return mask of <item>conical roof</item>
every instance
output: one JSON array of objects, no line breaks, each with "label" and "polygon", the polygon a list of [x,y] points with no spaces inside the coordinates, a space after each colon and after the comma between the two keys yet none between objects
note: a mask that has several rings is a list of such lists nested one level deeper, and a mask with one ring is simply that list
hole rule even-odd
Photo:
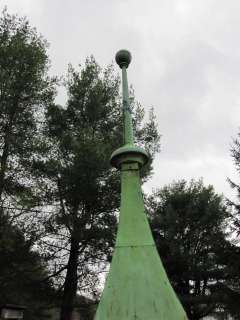
[{"label": "conical roof", "polygon": [[116,244],[110,269],[102,296],[96,313],[95,320],[187,320],[187,317],[169,281],[157,251],[151,232],[144,208],[144,204],[141,189],[141,183],[139,173],[139,169],[146,161],[146,152],[133,145],[133,139],[131,113],[128,107],[129,102],[128,97],[127,79],[126,70],[131,60],[130,52],[123,50],[116,54],[116,61],[122,69],[123,77],[123,86],[124,124],[124,137],[125,145],[113,153],[111,161],[115,166],[121,170],[121,202],[120,217]]}]

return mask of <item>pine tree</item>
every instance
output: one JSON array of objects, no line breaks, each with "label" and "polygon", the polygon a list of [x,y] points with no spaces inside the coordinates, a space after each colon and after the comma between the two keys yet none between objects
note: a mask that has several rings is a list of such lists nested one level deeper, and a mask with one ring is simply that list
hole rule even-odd
[{"label": "pine tree", "polygon": [[32,230],[31,220],[27,208],[33,204],[35,196],[32,187],[34,183],[29,170],[34,156],[40,146],[36,144],[38,128],[43,111],[47,105],[52,103],[55,91],[54,86],[56,81],[47,76],[49,64],[47,53],[47,43],[37,31],[29,25],[27,19],[8,14],[5,8],[0,17],[0,303],[13,303],[26,305],[27,309],[25,315],[25,319],[41,319],[41,309],[46,306],[46,299],[52,290],[50,281],[43,281],[48,275],[44,264],[39,254],[34,249],[34,238],[29,234],[27,239],[23,231],[13,218],[22,216],[21,208],[29,216],[22,222],[24,226],[28,225]]},{"label": "pine tree", "polygon": [[53,101],[55,79],[50,79],[47,75],[47,71],[49,66],[49,62],[46,51],[47,45],[46,41],[39,35],[35,29],[31,27],[26,19],[10,15],[4,10],[0,18],[0,205],[7,204],[15,198],[16,199],[25,193],[30,191],[28,171],[29,161],[34,152],[37,147],[35,139],[39,118],[44,107]]},{"label": "pine tree", "polygon": [[157,191],[150,198],[148,204],[153,234],[162,260],[172,284],[184,306],[190,320],[197,320],[211,314],[220,316],[232,314],[238,320],[240,312],[239,304],[240,300],[239,261],[240,248],[228,240],[229,236],[228,232],[231,215],[223,201],[222,196],[216,194],[212,186],[204,186],[201,180],[196,182],[192,180],[189,184],[185,181],[178,181]]}]

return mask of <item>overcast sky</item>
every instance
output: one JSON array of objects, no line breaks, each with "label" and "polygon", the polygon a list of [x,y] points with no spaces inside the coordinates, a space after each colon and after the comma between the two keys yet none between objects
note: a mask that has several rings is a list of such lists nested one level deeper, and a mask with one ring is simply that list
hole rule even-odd
[{"label": "overcast sky", "polygon": [[[50,43],[49,55],[52,62],[51,74],[65,75],[69,61],[75,66],[79,63],[83,63],[86,57],[93,54],[100,65],[105,66],[113,61],[116,52],[123,47],[131,51],[133,59],[128,71],[129,81],[134,86],[136,98],[147,108],[154,106],[162,138],[162,150],[154,162],[155,174],[145,188],[149,191],[178,179],[203,178],[205,184],[213,184],[217,191],[229,197],[235,197],[226,180],[227,176],[239,182],[229,151],[232,140],[236,136],[240,125],[240,0],[210,0],[206,1],[188,0],[80,0],[0,0],[0,9],[7,5],[9,12],[27,16],[31,24],[36,27]],[[63,101],[63,94],[57,100]]]}]

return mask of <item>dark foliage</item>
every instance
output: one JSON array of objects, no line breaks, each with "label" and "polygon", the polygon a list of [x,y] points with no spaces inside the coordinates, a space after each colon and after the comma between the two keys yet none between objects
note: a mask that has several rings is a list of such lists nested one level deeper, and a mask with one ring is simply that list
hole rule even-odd
[{"label": "dark foliage", "polygon": [[0,215],[0,298],[1,304],[12,304],[23,305],[27,308],[24,313],[24,319],[29,320],[40,319],[44,319],[46,314],[46,310],[53,300],[54,294],[54,290],[50,281],[44,281],[47,277],[46,269],[38,253],[33,248],[33,242],[25,240],[24,236],[19,228],[12,226],[4,215]]},{"label": "dark foliage", "polygon": [[[240,185],[230,179],[228,179],[229,182],[231,187],[236,191],[237,200],[235,201],[228,199],[228,201],[229,205],[233,207],[234,211],[233,218],[233,227],[236,234],[239,239],[240,233]],[[233,141],[233,145],[231,149],[231,153],[236,169],[238,174],[240,174],[240,144],[239,137],[240,139],[240,134],[239,132],[238,137],[238,138]]]},{"label": "dark foliage", "polygon": [[[0,303],[12,303],[26,305],[25,319],[42,319],[43,314],[42,309],[46,307],[48,296],[52,294],[53,290],[49,281],[43,281],[46,276],[46,269],[39,254],[33,248],[33,238],[30,234],[27,241],[23,231],[20,227],[13,224],[14,218],[20,216],[23,212],[14,210],[16,205],[22,208],[33,202],[34,194],[31,189],[31,183],[29,165],[31,158],[36,151],[38,147],[35,143],[36,134],[38,129],[39,117],[44,107],[53,99],[55,79],[49,79],[46,74],[49,62],[46,52],[46,42],[29,24],[26,19],[9,15],[5,9],[0,18]],[[25,225],[29,224],[28,217],[25,221]],[[7,209],[12,206],[12,210]]]},{"label": "dark foliage", "polygon": [[49,64],[46,52],[46,41],[31,27],[26,19],[10,15],[4,10],[0,18],[0,203],[2,206],[3,201],[12,197],[16,198],[26,191],[30,197],[30,190],[28,187],[28,167],[29,159],[37,147],[35,137],[40,114],[45,106],[53,99],[55,79],[49,79],[46,74]]},{"label": "dark foliage", "polygon": [[239,261],[240,249],[226,239],[230,236],[227,232],[229,221],[231,216],[223,202],[222,197],[216,194],[212,186],[205,187],[201,181],[192,181],[188,184],[184,181],[179,181],[156,192],[149,200],[148,204],[153,234],[162,260],[172,284],[184,306],[190,320],[202,319],[206,315],[214,314],[218,317],[231,314],[239,320],[240,310],[239,306],[240,300]]}]

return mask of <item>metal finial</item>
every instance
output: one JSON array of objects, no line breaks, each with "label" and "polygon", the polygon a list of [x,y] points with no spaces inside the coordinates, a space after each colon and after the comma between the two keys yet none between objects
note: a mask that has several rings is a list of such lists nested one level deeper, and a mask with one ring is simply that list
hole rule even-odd
[{"label": "metal finial", "polygon": [[121,68],[125,66],[127,69],[132,59],[131,53],[127,50],[123,49],[119,51],[116,54],[115,58],[116,62],[119,66]]},{"label": "metal finial", "polygon": [[95,316],[95,320],[134,320],[138,319],[165,320],[187,320],[187,317],[179,301],[172,288],[162,264],[152,236],[150,227],[145,212],[139,170],[147,161],[149,155],[142,149],[134,145],[134,137],[133,133],[131,112],[129,108],[129,98],[127,80],[127,68],[131,60],[131,54],[126,50],[120,50],[116,56],[116,61],[122,70],[123,96],[124,136],[124,145],[115,151],[111,157],[111,161],[112,165],[121,170],[121,203],[119,224],[115,248],[110,269],[103,293]]},{"label": "metal finial", "polygon": [[141,167],[147,163],[149,157],[146,151],[141,148],[134,145],[134,138],[133,127],[132,116],[130,108],[129,93],[127,75],[127,68],[131,61],[131,53],[127,50],[121,50],[117,52],[115,59],[117,63],[122,70],[122,85],[123,105],[124,135],[123,133],[124,139],[124,146],[118,149],[113,153],[111,157],[111,161],[112,165],[120,169],[122,162],[133,162],[137,163]]}]

